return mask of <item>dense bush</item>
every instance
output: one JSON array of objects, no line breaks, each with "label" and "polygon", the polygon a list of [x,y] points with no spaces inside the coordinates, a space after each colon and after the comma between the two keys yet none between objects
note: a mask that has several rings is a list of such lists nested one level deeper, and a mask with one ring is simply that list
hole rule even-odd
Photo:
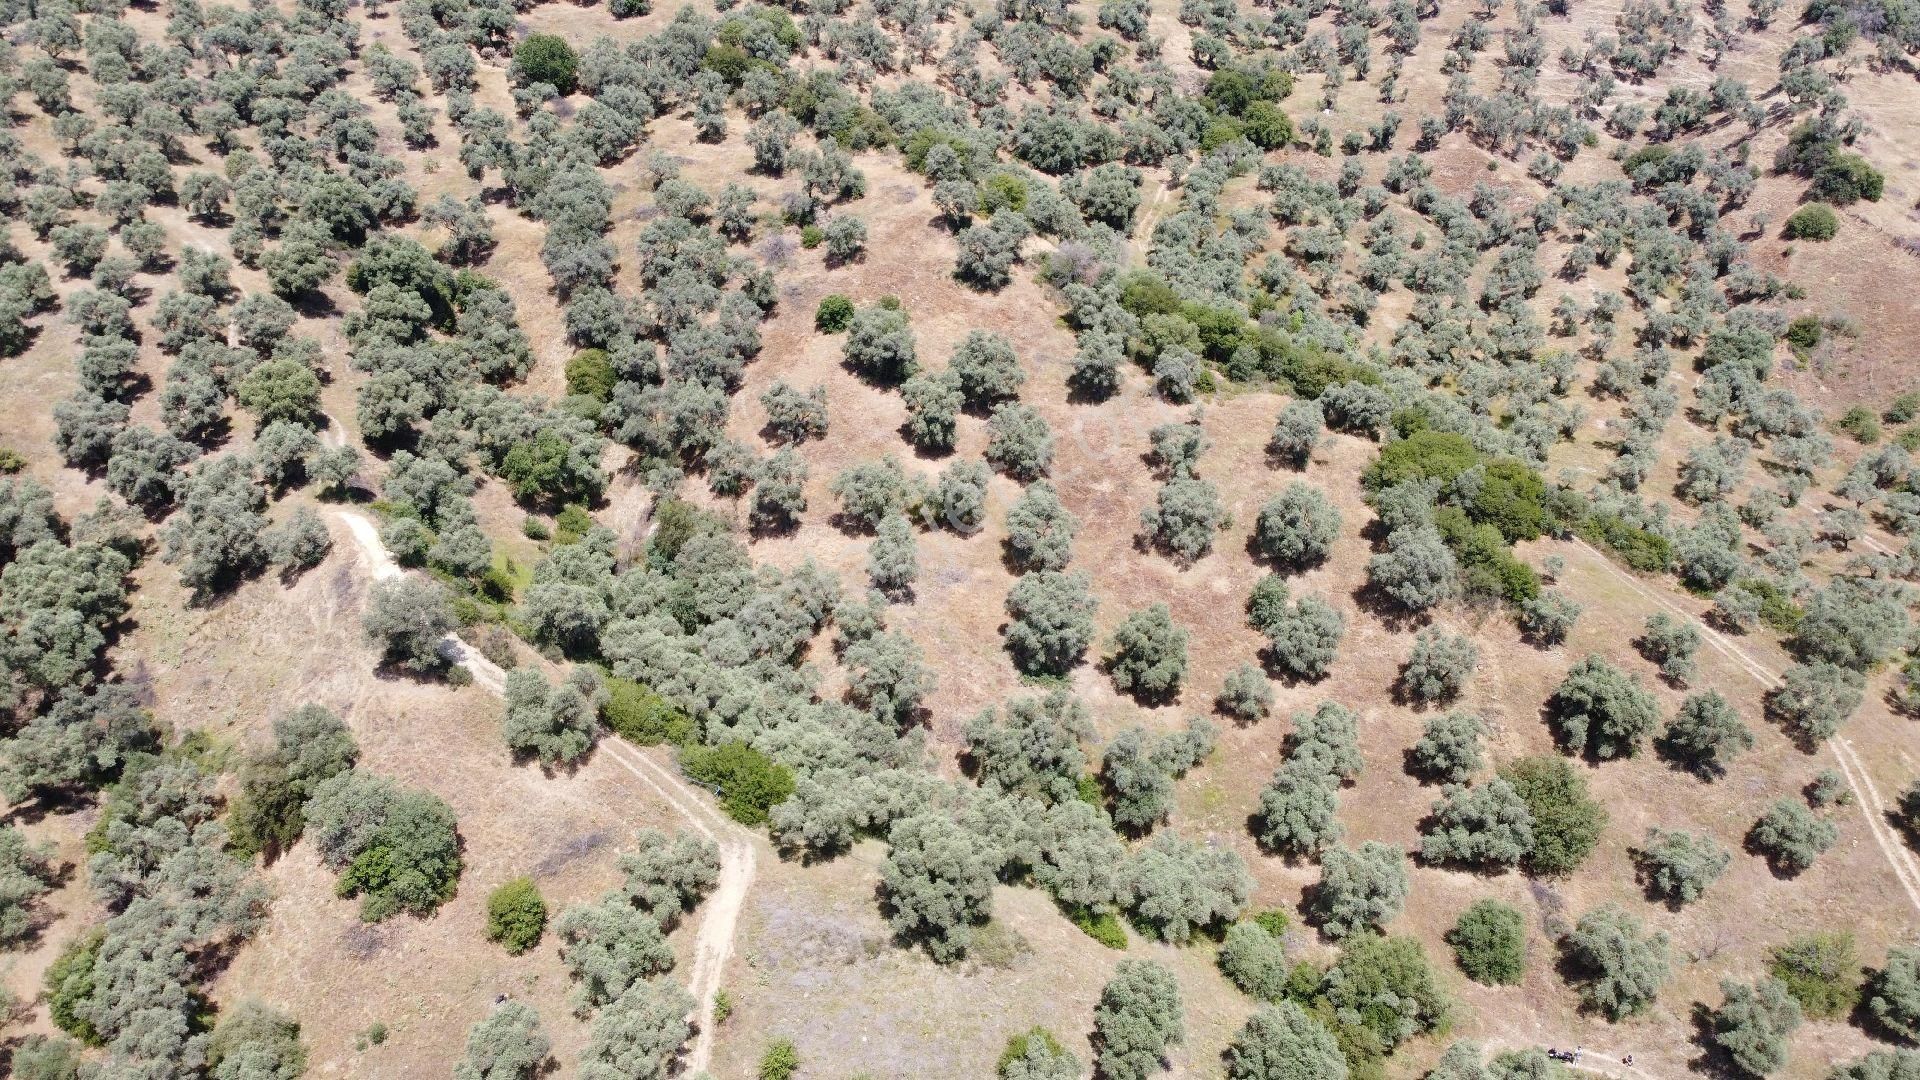
[{"label": "dense bush", "polygon": [[1824,203],[1810,203],[1797,210],[1786,219],[1783,231],[1786,238],[1824,241],[1832,239],[1837,233],[1840,221],[1831,207]]},{"label": "dense bush", "polygon": [[407,789],[387,778],[350,769],[319,783],[306,807],[305,836],[316,845],[322,862],[340,874],[336,890],[340,896],[362,896],[361,919],[376,922],[399,912],[428,915],[453,896],[462,866],[456,823],[450,806],[431,793]]},{"label": "dense bush", "polygon": [[1852,934],[1847,932],[1817,932],[1802,935],[1770,950],[1769,970],[1773,977],[1781,981],[1806,1014],[1817,1019],[1829,1019],[1848,1015],[1860,1001],[1864,977]]},{"label": "dense bush", "polygon": [[1534,843],[1524,862],[1529,871],[1545,876],[1564,876],[1579,866],[1591,853],[1608,821],[1605,809],[1589,796],[1585,779],[1562,759],[1544,756],[1521,758],[1499,768],[1499,776],[1508,782],[1527,805],[1532,823]]},{"label": "dense bush", "polygon": [[766,822],[769,810],[793,793],[795,782],[791,770],[743,742],[729,741],[715,747],[687,746],[682,748],[679,759],[680,769],[690,778],[716,791],[729,815],[743,824],[756,825]]},{"label": "dense bush", "polygon": [[547,907],[532,879],[518,876],[497,887],[488,895],[486,932],[489,940],[500,943],[511,956],[523,953],[538,943],[544,932],[547,920]]},{"label": "dense bush", "polygon": [[1526,957],[1525,917],[1514,907],[1496,900],[1482,899],[1469,906],[1445,937],[1462,971],[1475,981],[1490,985],[1516,985],[1524,973]]},{"label": "dense bush", "polygon": [[514,47],[511,70],[518,85],[547,84],[563,95],[571,94],[576,87],[579,59],[573,48],[565,39],[553,34],[535,33],[524,38]]}]

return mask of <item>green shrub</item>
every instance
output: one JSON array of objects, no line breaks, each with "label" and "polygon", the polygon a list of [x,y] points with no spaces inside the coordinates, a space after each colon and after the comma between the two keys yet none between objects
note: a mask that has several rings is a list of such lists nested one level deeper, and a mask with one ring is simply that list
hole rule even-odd
[{"label": "green shrub", "polygon": [[1561,876],[1571,872],[1592,852],[1609,818],[1604,808],[1589,796],[1585,779],[1562,758],[1542,755],[1518,759],[1499,769],[1499,775],[1510,783],[1528,806],[1533,821],[1534,845],[1524,864],[1531,872],[1544,876]]},{"label": "green shrub", "polygon": [[848,297],[840,294],[830,294],[821,301],[816,311],[814,322],[816,330],[823,333],[840,333],[845,331],[853,318],[855,310],[853,303]]},{"label": "green shrub", "polygon": [[1363,474],[1363,482],[1370,491],[1380,491],[1411,480],[1438,479],[1443,485],[1451,483],[1462,472],[1481,462],[1481,455],[1465,436],[1450,432],[1420,430],[1408,437],[1384,446],[1376,459]]},{"label": "green shrub", "polygon": [[1264,909],[1250,915],[1250,920],[1276,938],[1282,937],[1290,927],[1291,919],[1285,909]]},{"label": "green shrub", "polygon": [[1838,231],[1839,220],[1832,208],[1824,203],[1810,203],[1791,214],[1784,224],[1784,236],[1789,239],[1823,241],[1832,239]]},{"label": "green shrub", "polygon": [[1796,631],[1805,614],[1785,590],[1773,582],[1759,579],[1743,581],[1743,586],[1761,597],[1760,619],[1767,627],[1784,634],[1790,634]]},{"label": "green shrub", "polygon": [[537,541],[549,540],[552,534],[547,524],[538,517],[528,514],[524,519],[522,525],[522,532],[527,538]]},{"label": "green shrub", "polygon": [[1814,172],[1809,189],[1811,195],[1826,202],[1843,206],[1859,200],[1878,201],[1884,191],[1884,176],[1857,153],[1839,152],[1833,154]]},{"label": "green shrub", "polygon": [[505,882],[489,895],[487,903],[487,939],[501,944],[510,955],[520,955],[538,944],[544,932],[548,914],[546,905],[532,879],[522,876]]},{"label": "green shrub", "polygon": [[1881,436],[1881,430],[1879,420],[1871,410],[1863,406],[1856,405],[1850,408],[1834,422],[1834,427],[1839,431],[1848,435],[1861,445],[1871,445],[1878,442]]},{"label": "green shrub", "polygon": [[781,1038],[771,1043],[763,1055],[757,1071],[758,1080],[789,1080],[799,1068],[800,1060],[796,1047],[790,1039]]},{"label": "green shrub", "polygon": [[1476,982],[1491,985],[1513,985],[1519,982],[1524,972],[1526,947],[1523,915],[1516,909],[1497,900],[1483,899],[1469,907],[1445,937],[1461,970]]},{"label": "green shrub", "polygon": [[1672,545],[1664,536],[1633,525],[1613,514],[1590,514],[1581,521],[1575,532],[1590,542],[1608,549],[1630,568],[1645,573],[1663,572],[1671,565],[1673,557]]},{"label": "green shrub", "polygon": [[1812,315],[1803,315],[1791,321],[1784,336],[1789,346],[1797,352],[1804,354],[1818,345],[1824,337],[1824,327],[1819,317]]},{"label": "green shrub", "polygon": [[688,746],[681,751],[679,762],[682,770],[689,778],[716,789],[727,812],[742,824],[757,825],[767,821],[769,810],[792,794],[795,782],[791,771],[744,742],[731,741],[716,747]]},{"label": "green shrub", "polygon": [[586,349],[578,353],[568,361],[565,370],[566,384],[570,394],[583,395],[603,403],[609,400],[616,380],[610,359],[603,349]]},{"label": "green shrub", "polygon": [[522,40],[515,48],[512,63],[512,74],[519,85],[546,83],[553,86],[563,95],[571,94],[577,87],[578,56],[566,40],[556,35],[535,33]]},{"label": "green shrub", "polygon": [[587,509],[577,503],[568,503],[555,515],[555,543],[563,545],[575,543],[591,531],[595,523]]},{"label": "green shrub", "polygon": [[1066,912],[1074,925],[1094,940],[1111,949],[1124,950],[1128,945],[1128,939],[1121,921],[1113,911],[1096,911],[1090,908],[1077,907]]},{"label": "green shrub", "polygon": [[1769,971],[1783,983],[1809,1016],[1820,1019],[1841,1017],[1850,1014],[1859,1001],[1864,977],[1852,934],[1847,932],[1818,932],[1800,936],[1770,951]]},{"label": "green shrub", "polygon": [[810,250],[820,245],[824,239],[824,231],[819,225],[809,224],[802,227],[800,234],[800,242],[802,247]]},{"label": "green shrub", "polygon": [[602,681],[608,696],[601,717],[606,726],[622,737],[639,745],[654,745],[664,742],[678,744],[689,742],[694,736],[693,721],[651,688],[633,680],[606,675]]},{"label": "green shrub", "polygon": [[[1886,422],[1894,424],[1906,424],[1920,414],[1920,392],[1910,391],[1901,394],[1892,400],[1883,414],[1883,418]],[[4,457],[4,452],[0,452],[0,457]]]},{"label": "green shrub", "polygon": [[104,934],[100,929],[94,929],[69,942],[47,971],[44,977],[51,1020],[57,1027],[88,1045],[100,1045],[100,1038],[92,1023],[78,1013],[80,1009],[90,1003],[95,989],[95,968]]},{"label": "green shrub", "polygon": [[[996,1075],[1004,1078],[1014,1074],[1010,1071],[1025,1065],[1027,1059],[1037,1051],[1039,1056],[1049,1061],[1065,1057],[1066,1052],[1057,1039],[1047,1028],[1038,1026],[1010,1037],[996,1065]],[[1017,1075],[1031,1075],[1023,1069]]]}]

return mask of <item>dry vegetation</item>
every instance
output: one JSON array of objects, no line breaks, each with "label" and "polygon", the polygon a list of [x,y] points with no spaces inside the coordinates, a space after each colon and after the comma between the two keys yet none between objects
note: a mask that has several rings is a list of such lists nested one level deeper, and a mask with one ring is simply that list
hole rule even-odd
[{"label": "dry vegetation", "polygon": [[[808,851],[776,811],[749,825],[757,869],[722,973],[714,1077],[767,1076],[762,1056],[781,1038],[797,1050],[799,1076],[992,1075],[1006,1038],[1047,1026],[1089,1073],[1104,1052],[1095,1008],[1123,959],[1158,963],[1181,990],[1186,1037],[1164,1054],[1174,1076],[1223,1074],[1250,1015],[1271,1012],[1221,972],[1220,941],[1241,916],[1284,909],[1291,998],[1340,1032],[1357,1076],[1420,1077],[1459,1039],[1493,1052],[1575,1046],[1606,1076],[1740,1075],[1711,1036],[1724,981],[1756,984],[1776,947],[1803,933],[1845,929],[1872,972],[1913,945],[1920,924],[1920,822],[1909,627],[1920,476],[1906,459],[1864,499],[1846,493],[1847,476],[1886,447],[1920,441],[1911,409],[1873,442],[1832,426],[1850,407],[1898,415],[1897,396],[1920,388],[1904,353],[1920,325],[1920,94],[1906,43],[1879,57],[1864,37],[1821,67],[1844,99],[1790,104],[1781,55],[1820,26],[1782,13],[1735,29],[1724,56],[1709,55],[1710,10],[1685,13],[1693,36],[1643,79],[1622,78],[1555,181],[1529,172],[1544,140],[1529,132],[1523,151],[1491,152],[1473,122],[1415,150],[1420,119],[1442,113],[1449,42],[1472,26],[1489,35],[1471,74],[1490,94],[1500,83],[1502,46],[1532,25],[1543,55],[1531,100],[1575,109],[1595,73],[1568,69],[1634,10],[1609,0],[1555,13],[1533,5],[1438,3],[1380,101],[1385,20],[1372,29],[1372,75],[1333,85],[1297,44],[1244,35],[1204,63],[1205,4],[1151,0],[1166,98],[1202,101],[1215,67],[1292,72],[1280,102],[1300,139],[1137,157],[1139,208],[1123,228],[1050,227],[1018,243],[1010,280],[996,288],[956,274],[968,239],[947,217],[934,178],[907,163],[912,130],[849,155],[862,192],[821,197],[800,159],[831,141],[810,128],[782,176],[757,167],[745,91],[726,99],[724,137],[703,139],[701,91],[715,89],[696,56],[691,71],[649,55],[659,115],[596,165],[614,265],[561,289],[552,270],[554,134],[580,124],[595,95],[516,100],[516,41],[552,35],[627,47],[685,29],[669,4],[617,18],[603,5],[472,6],[511,23],[477,34],[470,93],[413,83],[433,139],[406,140],[404,115],[366,60],[375,45],[420,66],[428,51],[410,16],[444,39],[469,5],[265,5],[311,34],[357,38],[336,62],[318,64],[370,126],[367,169],[403,183],[417,211],[385,214],[370,231],[439,249],[449,231],[422,213],[443,196],[475,200],[491,249],[469,267],[509,298],[528,356],[519,371],[484,379],[465,360],[396,431],[376,431],[380,367],[467,345],[447,321],[389,332],[356,321],[376,302],[340,272],[306,289],[241,254],[239,200],[217,215],[156,195],[117,221],[101,164],[55,130],[56,114],[112,125],[112,91],[77,44],[46,56],[62,13],[152,44],[192,5],[109,3],[8,13],[0,80],[12,91],[5,135],[8,269],[46,266],[54,301],[12,317],[30,328],[0,363],[0,450],[19,456],[0,481],[0,732],[11,830],[47,850],[46,871],[0,864],[7,885],[45,877],[19,905],[31,925],[5,944],[5,1051],[21,1061],[59,1036],[49,973],[96,926],[113,942],[133,930],[141,902],[188,906],[175,877],[115,870],[136,849],[106,827],[159,768],[197,775],[210,813],[244,805],[276,721],[317,704],[344,722],[358,753],[351,773],[390,778],[443,804],[458,824],[457,887],[425,907],[366,922],[317,829],[273,856],[226,851],[233,820],[165,853],[217,862],[222,896],[264,886],[263,900],[211,931],[190,935],[155,1007],[182,1031],[152,1042],[104,1029],[85,1052],[90,1076],[296,1076],[294,1054],[276,1074],[209,1066],[204,1030],[259,1000],[295,1021],[310,1076],[438,1076],[477,1052],[468,1032],[529,1005],[567,1076],[609,1029],[610,1001],[582,1003],[560,916],[634,883],[620,860],[644,831],[686,827],[684,810],[605,747],[531,761],[531,742],[508,749],[499,697],[362,624],[380,586],[339,513],[348,501],[381,519],[392,547],[406,518],[446,535],[475,524],[485,547],[466,569],[417,552],[407,579],[453,605],[427,643],[451,629],[518,671],[598,671],[614,691],[651,684],[685,726],[650,732],[654,762],[740,741],[788,783],[863,803],[845,846]],[[1349,196],[1407,156],[1426,168],[1430,194],[1463,205],[1491,184],[1474,216],[1531,236],[1533,207],[1585,184],[1620,225],[1656,186],[1627,193],[1621,162],[1652,139],[1605,123],[1617,102],[1658,109],[1671,89],[1744,82],[1755,103],[1751,122],[1722,110],[1656,144],[1752,164],[1750,193],[1711,200],[1731,261],[1778,279],[1770,295],[1706,313],[1631,393],[1607,393],[1602,365],[1635,354],[1650,309],[1665,318],[1685,306],[1678,268],[1647,305],[1626,302],[1611,340],[1595,341],[1595,303],[1632,290],[1636,251],[1562,281],[1554,271],[1599,226],[1542,229],[1532,260],[1546,277],[1503,317],[1543,329],[1570,294],[1580,327],[1490,362],[1489,311],[1476,305],[1495,249],[1471,251],[1451,320],[1473,324],[1456,358],[1396,353],[1420,298],[1397,280],[1355,321],[1346,306],[1373,215],[1356,213],[1331,266],[1304,270],[1293,242],[1336,210],[1314,205],[1298,224],[1268,213],[1303,186],[1261,168],[1287,165],[1327,191],[1358,162]],[[729,595],[865,594],[875,538],[838,515],[835,478],[891,455],[925,498],[952,464],[989,453],[985,410],[962,411],[950,449],[916,450],[901,388],[855,370],[843,335],[816,326],[821,301],[897,299],[922,368],[986,330],[1012,347],[1025,383],[1017,391],[1055,437],[1045,471],[1079,528],[1069,564],[1098,602],[1086,658],[1059,675],[1023,675],[1008,656],[1009,595],[1025,569],[1007,555],[1008,515],[1031,484],[997,469],[987,481],[979,531],[916,526],[916,581],[884,608],[930,682],[910,709],[866,723],[860,676],[830,604],[801,620],[792,656],[749,654],[741,603],[719,617],[690,613]],[[1256,840],[1263,789],[1290,757],[1294,717],[1332,701],[1357,717],[1359,772],[1337,795],[1341,842],[1416,851],[1439,787],[1410,775],[1407,755],[1433,717],[1453,709],[1485,720],[1483,783],[1514,760],[1565,757],[1609,821],[1591,855],[1565,876],[1408,861],[1405,897],[1379,929],[1417,941],[1450,1005],[1446,1019],[1385,1055],[1355,1050],[1318,973],[1352,943],[1315,930],[1322,858],[1267,851]],[[1045,800],[981,790],[967,736],[981,710],[1064,688],[1091,721],[1077,734],[1087,781],[1133,728],[1177,741],[1199,715],[1218,725],[1217,741],[1175,784],[1165,821],[1123,834],[1129,860],[1153,842],[1148,833],[1245,865],[1251,889],[1187,942],[1109,896],[1123,952],[1078,928],[1020,861],[1034,838],[985,837],[993,814],[1046,817]],[[1385,416],[1322,435],[1300,470],[1269,451],[1276,415],[1305,393],[1286,362],[1329,356],[1356,382],[1385,382],[1398,417],[1459,425],[1485,459],[1525,458],[1519,467],[1565,497],[1544,534],[1501,547],[1579,605],[1564,641],[1522,634],[1522,606],[1490,589],[1411,611],[1384,598],[1368,561],[1388,548],[1363,477],[1401,437]],[[180,427],[167,392],[207,356],[222,419],[188,438],[192,460],[162,465],[164,496],[125,526],[124,613],[32,599],[26,522],[50,520],[51,547],[96,551],[77,520],[130,493],[103,455],[66,454],[57,409],[84,393],[85,293],[121,291],[139,340],[124,380],[126,423]],[[1715,554],[1737,567],[1712,584],[1690,562],[1637,571],[1583,538],[1582,514],[1609,515],[1683,546],[1721,525],[1756,493],[1793,486],[1780,435],[1758,436],[1724,492],[1683,500],[1691,456],[1733,423],[1688,413],[1711,394],[1708,334],[1764,308],[1766,387],[1790,390],[1829,454],[1770,530],[1737,518]],[[1810,644],[1775,625],[1707,633],[1684,686],[1633,645],[1656,613],[1721,625],[1730,583],[1764,580],[1797,611],[1859,579],[1882,606],[1862,696],[1841,727],[1798,745],[1769,715],[1768,695]],[[713,244],[729,258],[686,325],[747,325],[709,350],[747,355],[692,438],[634,421],[664,407],[645,393],[698,384],[648,276],[664,173],[717,199],[730,184],[753,193],[750,235]],[[1549,698],[1584,657],[1614,664],[1652,697],[1661,725],[1707,689],[1726,698],[1755,737],[1709,783],[1645,747],[1620,761],[1560,754]],[[1225,357],[1208,356],[1199,385],[1182,395],[1155,383],[1153,345],[1130,307],[1116,390],[1097,400],[1072,390],[1091,317],[1120,318],[1123,282],[1151,282],[1194,307],[1223,311],[1287,360],[1231,379]],[[1296,480],[1326,495],[1342,523],[1323,562],[1285,574],[1293,598],[1315,597],[1341,616],[1337,655],[1320,678],[1282,677],[1246,601],[1269,571],[1255,535],[1263,505]],[[242,372],[273,348],[240,347],[229,304],[243,297],[287,295],[289,351],[319,378],[299,423],[360,451],[333,491],[308,475],[280,490],[247,472],[268,454]],[[976,135],[992,101],[1013,126],[1025,110],[1067,107],[991,43],[950,65],[866,62],[846,43],[803,42],[769,71],[824,80],[868,101],[933,84],[956,100],[984,74],[1015,77],[961,112]],[[901,890],[887,885],[903,821],[975,828],[967,844],[993,849],[977,926],[942,956],[937,933],[898,934]],[[1667,938],[1671,973],[1645,1008],[1615,1022],[1582,1005],[1559,950],[1582,915],[1615,904]],[[750,528],[751,490],[716,493],[719,435],[766,461],[779,447],[762,395],[776,385],[825,388],[826,434],[798,446],[806,504],[787,528]],[[1798,124],[1819,113],[1884,177],[1884,191],[1841,207],[1831,241],[1787,240],[1809,179],[1770,167]],[[1192,559],[1154,549],[1141,517],[1160,493],[1152,433],[1193,422],[1210,443],[1192,471],[1213,488],[1225,521]],[[32,739],[90,685],[122,687],[154,734],[65,780],[37,780]],[[73,186],[60,227],[153,224],[164,254],[117,285],[66,270],[58,234],[34,226],[34,192]],[[1163,603],[1188,636],[1176,693],[1146,699],[1120,691],[1100,662],[1128,616]],[[1872,1008],[1806,1018],[1767,1076],[1819,1078],[1871,1052],[1914,1053]],[[1512,986],[1467,979],[1445,936],[1479,899],[1498,898],[1525,915],[1525,974]],[[1702,897],[1684,907],[1651,900],[1635,865],[1650,828],[1709,837],[1731,856]],[[1816,811],[1838,837],[1790,876],[1749,848],[1749,830],[1835,769],[1849,793]],[[162,306],[191,250],[231,256],[231,288],[186,349],[163,346]],[[1479,663],[1456,700],[1432,706],[1395,689],[1420,631],[1459,635]],[[69,679],[33,676],[32,605],[61,607],[102,629],[102,646]],[[968,30],[964,4],[820,7],[820,26],[927,27],[936,59]],[[487,939],[488,894],[524,874],[553,918],[520,956]],[[1170,251],[1185,229],[1228,230],[1237,214],[1251,238],[1210,293],[1206,277]],[[659,920],[674,981],[689,982],[711,874]],[[462,146],[479,140],[448,117],[492,109],[526,160],[463,169]],[[448,459],[471,484],[436,510],[408,501],[407,456]],[[177,131],[162,164],[175,186],[232,160],[203,131]],[[969,174],[1013,177],[1039,219],[1060,180],[977,146]],[[163,555],[169,530],[229,535],[209,583]],[[602,613],[582,641],[558,625],[536,581],[593,592]],[[682,529],[732,537],[709,552],[763,569],[706,578],[675,560]],[[1272,695],[1270,714],[1238,720],[1215,707],[1223,683],[1251,663]],[[308,561],[242,550],[315,514],[331,542]],[[287,167],[266,250],[289,247],[313,177]],[[803,225],[858,217],[865,248],[847,260],[801,244]],[[1003,14],[1079,21],[1062,40],[1086,44],[1104,5],[1001,4]],[[585,346],[607,346],[617,389],[584,396],[568,364]],[[570,456],[565,477],[527,476],[513,452],[558,438]],[[1394,193],[1384,211],[1433,254],[1444,227]],[[617,698],[592,684],[584,740],[615,738]],[[635,302],[628,327],[569,324],[610,294]],[[1403,118],[1389,149],[1344,152],[1391,108]],[[35,101],[34,71],[63,73],[71,111]],[[1791,319],[1814,316],[1824,331],[1805,349],[1777,340]],[[1552,414],[1559,431],[1530,453],[1516,422]],[[1650,394],[1670,390],[1678,410],[1632,435]],[[1310,33],[1337,32],[1342,6],[1311,5]],[[1547,354],[1569,353],[1563,394],[1532,393],[1552,380]],[[1269,255],[1294,271],[1288,288],[1256,283]],[[237,487],[214,487],[219,458],[249,463]],[[185,75],[203,81],[236,65],[188,57]],[[268,161],[260,129],[243,124],[234,145]],[[1708,229],[1683,238],[1682,266],[1704,257]],[[1306,122],[1332,131],[1328,153],[1315,153]],[[1620,460],[1639,458],[1638,485],[1619,483]],[[333,238],[340,269],[366,250]],[[323,148],[319,174],[352,171]]]}]

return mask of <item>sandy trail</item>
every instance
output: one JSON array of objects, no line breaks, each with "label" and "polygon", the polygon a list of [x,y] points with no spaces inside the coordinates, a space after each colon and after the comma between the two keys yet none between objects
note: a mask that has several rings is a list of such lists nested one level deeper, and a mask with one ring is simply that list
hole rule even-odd
[{"label": "sandy trail", "polygon": [[[1849,741],[1837,736],[1827,742],[1876,843],[1913,906],[1920,912],[1920,864],[1887,824],[1887,807]],[[1738,645],[1656,589],[1616,566],[1608,557],[1582,539],[1574,538],[1573,544],[1594,557],[1607,571],[1665,610],[1694,624],[1708,645],[1738,665],[1769,691],[1783,685],[1780,676]]]},{"label": "sandy trail", "polygon": [[[756,868],[756,852],[746,832],[708,805],[697,790],[642,750],[609,732],[604,735],[599,745],[612,760],[659,795],[698,832],[718,846],[721,865],[717,886],[700,907],[701,920],[695,932],[695,952],[688,983],[696,1002],[696,1039],[684,1065],[687,1074],[698,1074],[709,1068],[715,1039],[714,1004],[727,963],[732,954],[738,923]],[[346,526],[375,580],[389,580],[406,572],[388,554],[371,519],[352,511],[336,510],[335,514]],[[449,634],[439,645],[442,657],[467,667],[476,684],[497,695],[505,695],[505,672],[457,635]]]}]

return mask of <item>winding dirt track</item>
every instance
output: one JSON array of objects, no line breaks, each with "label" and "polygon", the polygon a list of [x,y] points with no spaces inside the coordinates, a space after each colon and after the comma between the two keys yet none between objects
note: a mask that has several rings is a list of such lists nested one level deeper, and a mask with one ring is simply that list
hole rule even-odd
[{"label": "winding dirt track", "polygon": [[[610,759],[661,797],[699,833],[719,847],[721,867],[715,890],[701,905],[701,920],[695,932],[694,956],[688,982],[696,1003],[696,1039],[684,1065],[686,1074],[698,1074],[709,1068],[715,1039],[714,1005],[727,961],[731,956],[740,915],[756,869],[756,852],[745,831],[716,811],[676,773],[610,731],[598,744]],[[334,513],[347,528],[375,580],[388,580],[406,572],[391,559],[373,522],[359,513],[337,509]],[[478,685],[499,696],[505,693],[505,672],[457,635],[450,634],[439,645],[444,658],[467,667]]]}]

